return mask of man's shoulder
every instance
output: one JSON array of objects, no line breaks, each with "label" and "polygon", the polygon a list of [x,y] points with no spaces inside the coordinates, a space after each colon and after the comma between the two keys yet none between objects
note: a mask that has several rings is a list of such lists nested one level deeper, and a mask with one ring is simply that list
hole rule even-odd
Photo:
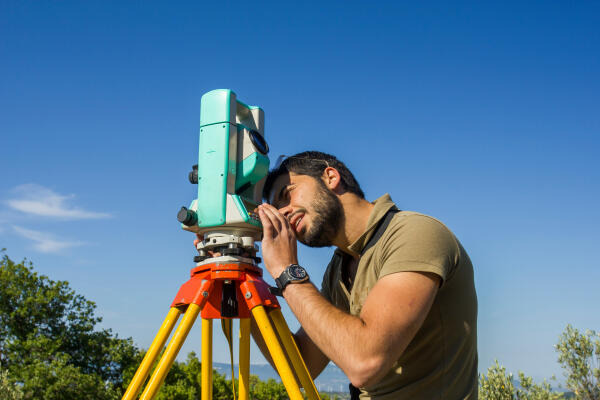
[{"label": "man's shoulder", "polygon": [[453,235],[449,228],[444,223],[438,219],[429,215],[418,212],[402,210],[395,214],[390,223],[389,234],[408,233],[414,234],[419,233],[426,233],[448,235]]},{"label": "man's shoulder", "polygon": [[390,223],[389,227],[376,245],[373,254],[380,277],[395,272],[407,271],[420,272],[433,272],[444,280],[451,274],[460,258],[460,247],[458,241],[452,232],[439,220],[428,215],[412,211],[401,211],[396,214]]}]

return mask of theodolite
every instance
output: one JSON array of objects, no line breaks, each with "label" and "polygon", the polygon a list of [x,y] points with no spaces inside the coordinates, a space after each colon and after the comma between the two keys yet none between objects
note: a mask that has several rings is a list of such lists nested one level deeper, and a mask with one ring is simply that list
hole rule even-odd
[{"label": "theodolite", "polygon": [[220,319],[231,348],[232,319],[240,319],[239,368],[239,400],[249,400],[250,327],[252,318],[266,345],[291,400],[304,399],[301,386],[307,399],[319,399],[319,395],[282,314],[276,298],[262,277],[257,243],[262,237],[262,224],[254,211],[261,201],[262,191],[269,167],[268,146],[264,138],[264,113],[261,108],[241,103],[232,90],[220,89],[206,93],[201,99],[199,152],[198,163],[189,174],[190,182],[198,185],[198,194],[189,207],[182,207],[176,215],[183,229],[196,233],[201,240],[197,244],[198,255],[194,259],[196,265],[190,272],[191,278],[182,285],[172,303],[171,308],[124,395],[123,400],[135,399],[179,318],[183,314],[182,319],[148,381],[140,399],[154,399],[198,315],[202,318],[201,381],[201,400],[212,400],[212,320]]},{"label": "theodolite", "polygon": [[269,148],[264,138],[264,113],[261,108],[247,105],[237,100],[235,93],[230,90],[215,90],[203,95],[201,102],[200,138],[198,163],[189,174],[189,181],[198,185],[198,195],[188,208],[182,207],[177,216],[183,228],[203,235],[204,239],[198,246],[199,254],[197,260],[202,262],[209,258],[208,251],[218,251],[224,256],[239,256],[245,253],[255,256],[257,249],[254,242],[260,240],[262,229],[258,216],[253,210],[261,203],[263,184],[269,169],[269,160],[267,156]]}]

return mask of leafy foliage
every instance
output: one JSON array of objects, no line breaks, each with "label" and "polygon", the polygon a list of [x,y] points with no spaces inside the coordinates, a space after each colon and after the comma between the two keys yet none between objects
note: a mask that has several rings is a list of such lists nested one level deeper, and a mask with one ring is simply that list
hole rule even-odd
[{"label": "leafy foliage", "polygon": [[123,376],[126,371],[135,367],[140,355],[130,339],[120,339],[109,330],[98,330],[94,328],[102,319],[94,315],[95,304],[74,292],[65,281],[54,281],[43,275],[37,275],[30,262],[15,263],[3,254],[0,265],[0,364],[7,369],[10,381],[19,385],[25,399],[36,398],[51,399],[110,399],[119,398],[123,390]]},{"label": "leafy foliage", "polygon": [[566,384],[568,388],[574,392],[579,399],[586,400],[596,400],[600,399],[600,337],[595,331],[589,330],[583,334],[569,324],[560,337],[556,349],[559,354],[559,361],[566,372],[565,374],[567,378]]},{"label": "leafy foliage", "polygon": [[505,367],[501,366],[496,359],[494,366],[488,368],[487,375],[481,375],[479,381],[479,400],[556,400],[565,398],[563,393],[553,391],[550,384],[546,381],[541,384],[535,384],[531,378],[526,376],[523,372],[519,372],[520,387],[515,386],[512,373],[507,373]]},{"label": "leafy foliage", "polygon": [[0,399],[7,400],[20,400],[24,397],[20,387],[11,382],[8,377],[8,371],[2,370],[0,367]]},{"label": "leafy foliage", "polygon": [[510,400],[514,399],[515,387],[513,383],[513,378],[512,374],[507,374],[505,367],[499,365],[498,361],[496,360],[494,365],[488,369],[487,375],[481,375],[479,381],[479,399],[482,400],[492,399],[499,400]]},{"label": "leafy foliage", "polygon": [[[600,400],[600,335],[594,331],[588,330],[584,333],[568,325],[560,337],[556,349],[559,355],[558,360],[565,371],[567,388],[573,392],[576,399],[587,400]],[[505,369],[496,361],[494,365],[488,369],[487,375],[481,375],[479,382],[479,399],[484,400],[510,400],[514,399],[541,400],[550,400],[567,398],[565,394],[553,391],[550,384],[546,381],[540,384],[535,384],[531,378],[526,376],[520,371],[518,375],[520,383],[519,387],[515,386],[512,374],[507,373]]]}]

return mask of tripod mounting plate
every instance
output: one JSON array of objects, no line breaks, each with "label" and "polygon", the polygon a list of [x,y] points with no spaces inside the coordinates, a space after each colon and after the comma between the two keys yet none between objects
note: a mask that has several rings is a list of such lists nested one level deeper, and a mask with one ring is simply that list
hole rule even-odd
[{"label": "tripod mounting plate", "polygon": [[241,235],[233,233],[223,232],[212,232],[205,235],[203,240],[197,244],[197,250],[209,250],[221,247],[233,246],[245,249],[249,251],[256,251],[258,250],[255,244],[254,236]]},{"label": "tripod mounting plate", "polygon": [[[209,266],[216,263],[219,264],[224,264],[241,263],[256,266],[256,264],[253,259],[247,257],[239,256],[235,256],[225,255],[221,256],[208,258],[201,262],[197,264],[197,268],[191,269],[191,273],[193,276],[195,269],[200,268],[206,269],[205,266]],[[260,276],[262,276],[262,269],[256,267],[260,272]]]}]

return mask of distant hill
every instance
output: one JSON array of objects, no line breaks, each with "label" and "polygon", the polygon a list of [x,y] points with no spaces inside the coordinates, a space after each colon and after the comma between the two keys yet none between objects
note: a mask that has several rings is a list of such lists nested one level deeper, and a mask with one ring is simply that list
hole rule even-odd
[{"label": "distant hill", "polygon": [[[333,363],[329,363],[328,365],[315,381],[315,384],[320,392],[348,392],[348,385],[349,381],[342,371]],[[250,373],[256,375],[262,380],[274,379],[277,381],[281,381],[278,374],[269,364],[254,364],[250,366]],[[230,364],[224,363],[213,363],[213,368],[221,374],[225,374],[229,379],[231,375],[231,368]],[[234,367],[236,378],[238,374],[238,368],[236,364]]]}]

